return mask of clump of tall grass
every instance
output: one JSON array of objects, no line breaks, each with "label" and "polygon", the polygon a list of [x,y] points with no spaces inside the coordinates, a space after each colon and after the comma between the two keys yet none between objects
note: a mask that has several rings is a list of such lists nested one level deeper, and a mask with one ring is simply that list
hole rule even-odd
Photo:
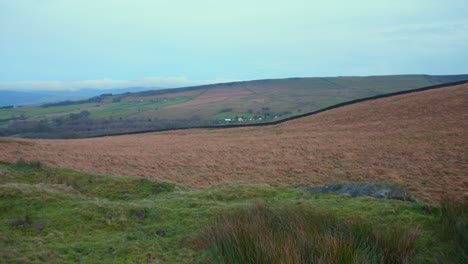
[{"label": "clump of tall grass", "polygon": [[457,261],[462,261],[459,263],[468,263],[468,200],[457,200],[451,197],[447,196],[443,198],[440,204],[440,230],[443,238],[451,243],[454,253],[453,251],[450,257]]},{"label": "clump of tall grass", "polygon": [[221,263],[409,263],[415,253],[415,243],[419,232],[419,228],[407,229],[377,229],[362,219],[351,219],[344,221],[340,220],[330,213],[314,211],[310,209],[298,206],[273,209],[263,205],[258,204],[250,207],[220,214],[214,223],[203,235],[201,239],[204,245],[213,261]]},{"label": "clump of tall grass", "polygon": [[16,168],[21,169],[21,168],[34,169],[38,169],[42,167],[42,165],[40,161],[28,161],[21,159],[19,159],[15,164]]}]

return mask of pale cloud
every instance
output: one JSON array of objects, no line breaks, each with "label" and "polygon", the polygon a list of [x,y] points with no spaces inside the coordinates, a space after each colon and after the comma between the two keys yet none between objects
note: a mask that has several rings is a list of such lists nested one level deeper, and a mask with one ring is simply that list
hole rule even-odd
[{"label": "pale cloud", "polygon": [[454,38],[467,39],[468,37],[468,19],[465,21],[445,22],[441,23],[412,24],[404,25],[397,27],[391,28],[384,31],[384,33],[391,35],[398,36],[421,37],[451,38],[454,39]]},{"label": "pale cloud", "polygon": [[129,88],[133,87],[154,88],[172,88],[192,86],[217,83],[222,83],[236,81],[236,80],[219,79],[211,80],[190,80],[185,77],[147,77],[139,80],[115,80],[111,79],[91,80],[75,80],[53,81],[29,81],[7,82],[0,82],[0,90],[14,90],[18,91],[25,90],[70,90],[93,89],[104,89]]}]

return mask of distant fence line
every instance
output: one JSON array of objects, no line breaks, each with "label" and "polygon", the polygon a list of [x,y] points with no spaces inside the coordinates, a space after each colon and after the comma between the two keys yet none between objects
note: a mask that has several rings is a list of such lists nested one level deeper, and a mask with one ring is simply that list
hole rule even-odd
[{"label": "distant fence line", "polygon": [[251,127],[270,126],[279,124],[293,120],[314,115],[334,109],[358,103],[384,98],[407,94],[424,91],[443,88],[464,84],[468,84],[468,80],[463,80],[465,81],[460,81],[441,84],[419,88],[385,94],[357,99],[337,104],[314,111],[279,120],[275,121],[260,123],[240,124],[218,125],[197,126],[177,128],[172,128],[156,130],[149,130],[129,132],[105,134],[91,137],[93,138],[112,136],[129,135],[149,133],[172,131],[178,130],[197,129],[223,129],[245,127]]}]

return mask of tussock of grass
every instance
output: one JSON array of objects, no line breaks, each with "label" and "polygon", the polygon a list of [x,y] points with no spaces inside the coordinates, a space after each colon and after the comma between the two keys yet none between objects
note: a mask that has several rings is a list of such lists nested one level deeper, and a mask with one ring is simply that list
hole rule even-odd
[{"label": "tussock of grass", "polygon": [[37,161],[28,161],[21,159],[19,159],[15,164],[17,169],[38,169],[42,167],[42,166],[41,162]]},{"label": "tussock of grass", "polygon": [[376,229],[370,224],[362,219],[350,219],[346,221],[340,221],[330,213],[311,210],[303,207],[271,208],[260,204],[251,207],[225,213],[218,217],[214,225],[203,234],[204,242],[211,252],[213,260],[220,263],[381,263],[410,263],[415,251],[419,228],[399,229],[390,228]]},{"label": "tussock of grass", "polygon": [[468,263],[468,200],[462,201],[447,196],[442,200],[440,210],[440,223],[442,238],[452,243],[452,251],[450,256],[455,262],[464,263]]}]

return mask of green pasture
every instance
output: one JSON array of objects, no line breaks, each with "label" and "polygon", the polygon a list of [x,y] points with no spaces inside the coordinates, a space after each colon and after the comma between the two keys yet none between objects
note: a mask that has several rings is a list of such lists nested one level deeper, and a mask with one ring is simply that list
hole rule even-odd
[{"label": "green pasture", "polygon": [[[416,236],[405,242],[409,249],[403,252],[388,248],[389,252],[402,255],[411,263],[448,263],[463,260],[463,249],[455,245],[453,238],[443,236],[442,232],[446,232],[442,223],[441,208],[433,205],[421,205],[405,202],[367,198],[354,198],[329,194],[312,194],[302,190],[258,184],[232,183],[219,184],[205,190],[194,190],[156,179],[91,174],[71,170],[43,168],[39,162],[19,162],[15,164],[0,163],[0,259],[6,263],[210,263],[218,262],[228,263],[234,251],[219,251],[221,241],[213,240],[213,233],[234,214],[235,219],[249,217],[247,208],[264,207],[278,217],[278,221],[295,221],[288,216],[304,211],[316,212],[333,218],[334,223],[347,223],[352,219],[357,219],[368,228],[390,233],[393,228],[415,230]],[[466,208],[459,221],[463,222],[466,233]],[[366,257],[379,257],[380,251],[371,251]],[[242,244],[232,244],[232,250],[241,250]],[[398,243],[405,239],[398,234],[396,242],[386,241],[390,243]],[[383,248],[394,246],[386,243]],[[255,258],[261,253],[252,253]],[[291,213],[283,214],[284,210]]]}]

